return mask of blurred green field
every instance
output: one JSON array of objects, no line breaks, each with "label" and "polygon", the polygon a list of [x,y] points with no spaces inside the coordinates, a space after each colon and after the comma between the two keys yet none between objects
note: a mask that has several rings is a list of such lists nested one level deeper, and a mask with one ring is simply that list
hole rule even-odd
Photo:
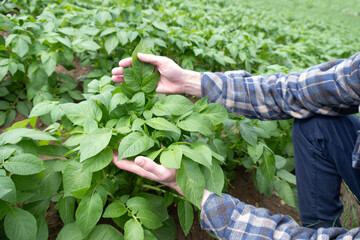
[{"label": "blurred green field", "polygon": [[317,21],[323,21],[323,25],[334,25],[343,27],[345,29],[358,34],[360,29],[360,1],[358,0],[310,0],[256,0],[254,1],[247,1],[248,5],[256,8],[267,9],[271,11],[279,11],[283,14],[297,18],[302,18]]}]

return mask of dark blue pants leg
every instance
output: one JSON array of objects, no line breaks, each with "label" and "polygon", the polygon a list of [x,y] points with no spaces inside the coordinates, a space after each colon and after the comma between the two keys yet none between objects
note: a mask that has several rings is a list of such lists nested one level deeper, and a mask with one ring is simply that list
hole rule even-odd
[{"label": "dark blue pants leg", "polygon": [[360,199],[360,170],[352,168],[352,152],[356,142],[357,132],[360,128],[360,122],[358,118],[352,115],[336,117],[320,116],[321,115],[302,120],[296,119],[294,122],[292,134],[295,157],[295,168],[301,220],[304,226],[310,227],[315,229],[322,227],[341,226],[339,218],[343,211],[343,207],[340,198],[340,186],[343,179],[353,193]]}]

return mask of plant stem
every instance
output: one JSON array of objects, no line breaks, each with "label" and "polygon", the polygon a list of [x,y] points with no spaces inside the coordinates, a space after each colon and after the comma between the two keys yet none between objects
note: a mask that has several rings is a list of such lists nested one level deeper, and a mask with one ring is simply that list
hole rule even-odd
[{"label": "plant stem", "polygon": [[160,188],[158,187],[145,184],[140,185],[144,188],[150,189],[152,190],[159,191],[163,193],[166,193],[167,192],[174,196],[174,197],[187,201],[187,199],[186,198],[182,196],[171,192]]}]

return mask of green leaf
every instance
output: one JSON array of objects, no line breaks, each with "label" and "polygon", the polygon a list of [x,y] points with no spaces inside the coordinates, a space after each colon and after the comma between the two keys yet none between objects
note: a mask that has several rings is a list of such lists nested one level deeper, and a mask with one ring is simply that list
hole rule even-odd
[{"label": "green leaf", "polygon": [[128,101],[129,100],[124,93],[117,93],[113,95],[111,99],[109,108],[109,112],[113,111],[118,105],[122,105]]},{"label": "green leaf", "polygon": [[10,172],[14,174],[23,175],[29,175],[33,174],[38,173],[44,170],[46,167],[45,163],[39,158],[31,154],[25,154],[20,154],[13,157],[8,161],[7,160],[4,164],[4,168]]},{"label": "green leaf", "polygon": [[130,157],[138,155],[152,147],[154,144],[153,140],[149,137],[139,132],[133,132],[128,135],[121,140],[118,150],[119,155],[117,159],[121,159]]},{"label": "green leaf", "polygon": [[274,155],[268,148],[264,148],[264,152],[262,158],[262,162],[260,165],[260,169],[262,174],[265,178],[265,179],[271,183],[272,183],[275,175],[276,170],[275,163],[275,159]]},{"label": "green leaf", "polygon": [[31,86],[31,88],[35,89],[39,89],[45,85],[47,85],[48,77],[42,66],[35,62],[31,64],[28,69],[28,74]]},{"label": "green leaf", "polygon": [[[178,146],[182,151],[183,155],[184,155],[192,160],[201,164],[209,168],[211,167],[211,163],[212,159],[211,154],[211,150],[207,148],[206,150],[206,146],[201,146],[193,145],[197,147],[193,149],[185,145],[178,145]],[[209,156],[209,152],[208,150],[210,150],[210,158]]]},{"label": "green leaf", "polygon": [[91,51],[95,51],[99,49],[100,47],[97,43],[92,40],[85,40],[80,42],[77,44],[77,48],[78,47],[84,51],[86,50]]},{"label": "green leaf", "polygon": [[6,176],[0,176],[0,199],[11,203],[15,203],[16,201],[16,190],[15,185],[11,178]]},{"label": "green leaf", "polygon": [[282,169],[276,172],[276,174],[277,176],[286,181],[295,185],[296,185],[296,179],[295,175],[283,169]]},{"label": "green leaf", "polygon": [[107,11],[98,10],[95,15],[96,20],[102,25],[107,21],[111,21],[112,19],[111,14]]},{"label": "green leaf", "polygon": [[[163,239],[161,238],[157,238],[154,234],[154,233],[147,229],[144,229],[144,239],[148,240],[152,240]],[[161,229],[160,227],[159,229]]]},{"label": "green leaf", "polygon": [[279,169],[281,169],[285,167],[287,163],[287,159],[279,155],[275,155],[276,168]]},{"label": "green leaf", "polygon": [[30,203],[26,202],[22,205],[22,209],[27,211],[31,213],[35,218],[40,218],[44,217],[50,204],[50,199],[47,199],[45,200],[33,202]]},{"label": "green leaf", "polygon": [[[87,159],[94,156],[99,153],[109,144],[112,134],[112,130],[108,128],[100,128],[91,132],[83,138],[80,142],[80,162],[82,162]],[[94,144],[94,140],[96,140],[96,144]]]},{"label": "green leaf", "polygon": [[[61,175],[61,173],[57,172],[55,172],[52,168],[48,167],[49,168],[46,168],[44,172],[37,175],[37,187],[32,191],[35,195],[30,199],[27,201],[37,201],[46,199],[50,198],[57,193],[58,189],[59,189],[62,182]],[[50,161],[52,160],[48,160],[46,161]]]},{"label": "green leaf", "polygon": [[240,133],[243,139],[248,143],[253,146],[256,146],[257,142],[257,136],[256,132],[251,125],[243,122],[244,121],[239,121],[239,127]]},{"label": "green leaf", "polygon": [[10,103],[7,101],[0,100],[0,110],[6,110],[10,108]]},{"label": "green leaf", "polygon": [[135,77],[141,81],[147,76],[153,73],[154,69],[154,65],[147,63],[141,62],[137,57],[137,53],[141,53],[152,54],[151,50],[148,47],[142,39],[138,45],[137,45],[132,54],[132,68],[134,72]]},{"label": "green leaf", "polygon": [[21,57],[25,56],[25,54],[29,51],[29,47],[28,42],[23,39],[24,38],[19,37],[14,41],[13,42],[13,46],[12,51],[16,53]]},{"label": "green leaf", "polygon": [[35,220],[37,220],[37,224],[38,228],[37,235],[36,239],[39,240],[47,240],[49,236],[49,232],[46,220],[45,221],[45,217],[41,216],[43,217],[39,217]]},{"label": "green leaf", "polygon": [[21,114],[26,117],[30,115],[29,114],[31,109],[31,103],[23,101],[19,101],[16,106],[16,110]]},{"label": "green leaf", "polygon": [[128,43],[128,39],[127,32],[123,31],[121,31],[117,33],[117,37],[119,40],[122,46],[124,46]]},{"label": "green leaf", "polygon": [[69,91],[68,92],[69,96],[75,100],[83,100],[84,98],[84,97],[81,91],[77,90],[71,90]]},{"label": "green leaf", "polygon": [[51,136],[49,133],[38,130],[25,128],[20,128],[22,129],[15,129],[8,131],[7,131],[0,135],[0,145],[9,144],[15,144],[19,142],[24,137],[26,137],[35,140],[57,141],[57,139]]},{"label": "green leaf", "polygon": [[132,210],[133,213],[136,213],[142,209],[151,209],[152,207],[150,203],[146,198],[142,197],[131,197],[126,203],[127,207]]},{"label": "green leaf", "polygon": [[64,197],[70,196],[74,196],[77,198],[82,198],[90,187],[91,183],[92,173],[91,173],[87,171],[82,171],[82,165],[75,161],[71,161],[73,162],[68,163],[64,171],[63,176],[64,193]]},{"label": "green leaf", "polygon": [[208,136],[209,135],[214,135],[213,126],[210,120],[207,118],[201,115],[190,115],[190,116],[186,118],[186,119],[179,122],[178,125],[180,128],[186,131],[193,132],[198,132],[204,135]]},{"label": "green leaf", "polygon": [[111,148],[106,148],[98,154],[90,158],[86,159],[83,166],[83,171],[95,172],[100,170],[104,168],[110,164],[113,158],[113,152]]},{"label": "green leaf", "polygon": [[[0,87],[0,97],[3,97],[9,94],[9,92],[7,88],[5,87]],[[0,75],[0,82],[1,80],[1,74]],[[1,69],[0,71],[1,72]]]},{"label": "green leaf", "polygon": [[123,202],[119,200],[116,200],[110,204],[106,209],[103,215],[104,218],[116,218],[121,216],[128,212]]},{"label": "green leaf", "polygon": [[110,28],[105,28],[105,29],[100,35],[100,37],[103,37],[115,32],[117,32],[118,29],[114,27]]},{"label": "green leaf", "polygon": [[191,202],[195,205],[200,208],[201,203],[205,186],[205,179],[198,165],[194,162],[188,159],[184,158],[183,159],[181,166],[177,173],[176,180],[185,197]]},{"label": "green leaf", "polygon": [[91,97],[91,100],[96,100],[103,104],[106,108],[107,109],[109,109],[110,104],[112,95],[110,91],[106,91],[102,93]]},{"label": "green leaf", "polygon": [[153,118],[145,121],[146,124],[155,129],[158,130],[170,131],[175,132],[179,134],[181,133],[180,129],[177,127],[175,125],[164,118]]},{"label": "green leaf", "polygon": [[60,105],[61,107],[64,111],[69,120],[73,122],[74,124],[83,126],[85,123],[89,118],[99,122],[102,117],[102,112],[100,108],[97,104],[92,101],[84,101],[77,104],[73,103],[68,103]]},{"label": "green leaf", "polygon": [[182,157],[182,151],[180,147],[174,147],[174,149],[170,149],[162,152],[160,158],[160,163],[166,167],[170,168],[174,168],[176,169],[180,168]]},{"label": "green leaf", "polygon": [[99,220],[101,216],[103,208],[103,204],[100,196],[97,192],[93,191],[92,191],[83,198],[80,202],[75,214],[76,219],[76,223],[83,234],[86,235],[94,228],[96,224]]},{"label": "green leaf", "polygon": [[220,196],[221,196],[223,187],[224,187],[224,174],[222,169],[220,165],[217,161],[213,161],[212,164],[211,168],[203,167],[201,168],[205,179],[206,179],[206,184],[205,188],[210,191],[215,193]]},{"label": "green leaf", "polygon": [[41,60],[44,67],[44,69],[48,76],[52,75],[56,67],[57,63],[57,53],[53,52],[51,52],[43,51],[41,55]]},{"label": "green leaf", "polygon": [[156,90],[158,83],[160,79],[160,74],[159,72],[155,72],[149,75],[144,78],[141,84],[141,89],[146,93],[150,93]]},{"label": "green leaf", "polygon": [[172,115],[179,116],[187,112],[191,111],[194,107],[194,105],[190,100],[183,96],[179,95],[168,95],[160,101],[155,104],[152,110],[155,115],[159,116]]},{"label": "green leaf", "polygon": [[14,75],[17,71],[18,69],[18,65],[14,62],[9,62],[9,72],[12,74],[10,75]]},{"label": "green leaf", "polygon": [[152,211],[148,209],[140,209],[137,213],[136,215],[137,217],[144,226],[149,229],[157,229],[161,227],[162,226],[162,222],[160,218]]},{"label": "green leaf", "polygon": [[[164,226],[160,228],[155,230],[151,230],[152,235],[156,237],[156,239],[167,240],[171,240],[176,239],[177,233],[177,223],[176,225],[173,219],[174,218],[168,218],[163,224]],[[145,235],[146,237],[148,236],[146,235]],[[151,237],[150,239],[152,239]]]},{"label": "green leaf", "polygon": [[154,27],[155,27],[161,30],[166,31],[167,31],[167,27],[166,23],[157,21],[152,23]]},{"label": "green leaf", "polygon": [[[217,159],[223,162],[227,156],[229,151],[229,147],[228,146],[223,140],[219,139],[215,138],[217,139],[213,139],[209,144],[212,149],[213,150],[218,154],[219,154],[221,159]],[[214,152],[213,155],[215,155]]]},{"label": "green leaf", "polygon": [[116,47],[118,46],[119,42],[119,40],[117,36],[116,35],[112,35],[108,37],[105,42],[105,48],[108,54],[111,54]]},{"label": "green leaf", "polygon": [[[9,125],[11,123],[15,120],[16,115],[16,111],[12,109],[7,115],[4,123],[5,126]],[[1,135],[0,134],[0,139],[1,139]],[[0,144],[1,146],[1,143]],[[1,142],[1,140],[0,141]]]},{"label": "green leaf", "polygon": [[56,157],[63,157],[68,151],[69,153],[69,149],[63,146],[53,145],[44,145],[46,146],[42,146],[38,147],[38,154],[40,155]]},{"label": "green leaf", "polygon": [[6,235],[9,239],[14,239],[29,240],[33,240],[36,238],[37,230],[37,225],[36,220],[34,216],[28,212],[22,209],[15,207],[13,207],[7,214],[5,217],[4,224],[5,231]]},{"label": "green leaf", "polygon": [[164,198],[163,197],[148,193],[142,192],[143,193],[139,193],[138,196],[143,197],[150,203],[151,207],[152,208],[148,210],[150,210],[158,216],[162,222],[167,221],[165,220],[169,219],[169,215],[166,207]]},{"label": "green leaf", "polygon": [[0,148],[0,163],[4,162],[3,161],[7,159],[14,153],[16,149],[12,147],[8,146],[4,146]]},{"label": "green leaf", "polygon": [[77,224],[75,222],[66,225],[62,228],[57,237],[56,240],[83,240],[84,238],[84,237]]},{"label": "green leaf", "polygon": [[251,145],[247,145],[247,149],[250,156],[253,160],[254,161],[258,161],[263,153],[264,148],[263,144],[259,144],[255,146]]},{"label": "green leaf", "polygon": [[133,239],[140,240],[144,240],[144,231],[139,222],[133,219],[129,219],[125,224],[124,229],[125,234],[124,235],[124,239],[127,240],[135,240]]},{"label": "green leaf", "polygon": [[129,67],[128,68],[124,68],[123,73],[124,77],[124,81],[125,81],[127,87],[128,87],[132,90],[136,92],[140,90],[141,83],[141,79],[138,78],[135,73],[133,69],[134,68]]},{"label": "green leaf", "polygon": [[4,220],[3,219],[7,213],[11,210],[11,208],[8,204],[7,202],[0,200],[0,220]]},{"label": "green leaf", "polygon": [[5,66],[0,66],[0,81],[3,80],[3,79],[6,75],[8,71],[9,67],[7,65]]},{"label": "green leaf", "polygon": [[60,216],[61,219],[65,225],[69,224],[73,222],[74,222],[75,204],[75,198],[73,197],[61,197],[58,202],[58,209]]},{"label": "green leaf", "polygon": [[228,115],[228,113],[226,109],[223,105],[215,103],[211,103],[208,105],[200,112],[202,116],[209,118],[213,125],[216,125],[221,123],[227,119]]},{"label": "green leaf", "polygon": [[6,117],[7,116],[6,112],[0,111],[0,126],[1,126],[5,123]]},{"label": "green leaf", "polygon": [[179,219],[179,221],[185,236],[188,234],[193,224],[194,216],[193,208],[192,207],[190,203],[186,201],[180,200],[178,204],[177,211]]},{"label": "green leaf", "polygon": [[87,236],[87,240],[123,240],[124,238],[123,234],[116,229],[110,225],[106,224],[99,224],[101,225],[97,225],[91,233]]},{"label": "green leaf", "polygon": [[275,188],[280,198],[284,200],[286,204],[287,204],[293,207],[296,207],[296,200],[293,192],[289,184],[286,182],[282,180],[276,180],[274,186],[275,184]]},{"label": "green leaf", "polygon": [[27,128],[25,127],[30,123],[30,119],[24,119],[24,120],[17,122],[16,122],[10,127],[6,129],[7,131],[15,129],[23,128]]},{"label": "green leaf", "polygon": [[262,193],[269,197],[270,196],[273,194],[273,188],[270,182],[267,181],[262,174],[259,168],[257,168],[255,173],[254,180],[255,187]]}]

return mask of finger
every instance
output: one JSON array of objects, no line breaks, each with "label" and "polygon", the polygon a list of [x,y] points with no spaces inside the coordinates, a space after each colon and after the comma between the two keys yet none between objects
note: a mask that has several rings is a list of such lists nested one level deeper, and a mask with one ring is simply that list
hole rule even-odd
[{"label": "finger", "polygon": [[130,161],[125,159],[121,159],[117,160],[114,157],[113,163],[119,168],[136,174],[142,177],[146,178],[150,180],[156,181],[157,179],[157,177],[152,173],[147,171],[133,161]]},{"label": "finger", "polygon": [[119,62],[119,66],[122,67],[128,67],[130,66],[132,62],[132,58],[130,57],[128,58],[123,59]]},{"label": "finger", "polygon": [[135,163],[147,171],[152,173],[160,179],[158,180],[162,180],[163,177],[167,175],[166,173],[170,170],[162,165],[158,164],[152,160],[146,157],[139,156],[134,159]]},{"label": "finger", "polygon": [[123,67],[117,67],[112,69],[112,74],[115,75],[122,75],[123,73]]},{"label": "finger", "polygon": [[161,56],[159,56],[151,54],[138,53],[137,55],[139,59],[143,62],[152,63],[150,64],[158,65],[164,62],[168,58]]},{"label": "finger", "polygon": [[124,80],[124,76],[122,75],[120,76],[112,76],[112,81],[117,82],[123,82]]}]

